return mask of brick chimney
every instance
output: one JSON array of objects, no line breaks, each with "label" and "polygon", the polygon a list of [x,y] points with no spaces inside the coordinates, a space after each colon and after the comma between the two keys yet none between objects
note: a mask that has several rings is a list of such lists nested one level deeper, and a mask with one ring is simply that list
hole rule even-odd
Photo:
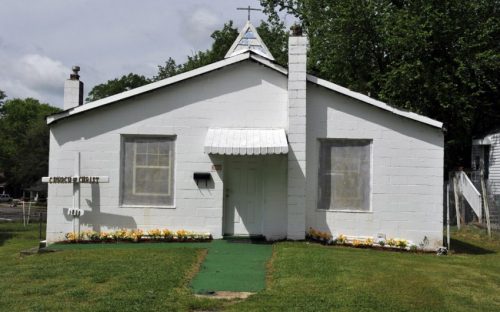
[{"label": "brick chimney", "polygon": [[73,66],[72,68],[73,72],[68,80],[65,81],[64,88],[64,104],[63,106],[64,110],[79,106],[79,105],[83,105],[83,96],[84,84],[79,80],[79,76],[78,72],[80,71],[80,66]]},{"label": "brick chimney", "polygon": [[307,37],[302,34],[302,27],[298,25],[293,25],[290,32],[288,51],[288,135],[289,144],[288,165],[288,180],[287,213],[288,219],[287,238],[293,240],[302,240],[305,238],[306,224],[306,73],[307,51]]}]

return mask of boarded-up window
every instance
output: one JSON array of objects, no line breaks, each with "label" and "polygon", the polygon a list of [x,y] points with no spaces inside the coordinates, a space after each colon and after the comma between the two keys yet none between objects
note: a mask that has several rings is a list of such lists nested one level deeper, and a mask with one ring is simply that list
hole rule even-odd
[{"label": "boarded-up window", "polygon": [[128,137],[123,138],[122,173],[122,182],[121,201],[122,205],[166,206],[172,206],[174,197],[173,181],[174,177],[174,138],[170,137]]},{"label": "boarded-up window", "polygon": [[319,209],[344,210],[353,210],[368,211],[370,208],[370,152],[371,140],[351,139],[329,139],[320,141],[320,152],[318,181],[319,197]]}]

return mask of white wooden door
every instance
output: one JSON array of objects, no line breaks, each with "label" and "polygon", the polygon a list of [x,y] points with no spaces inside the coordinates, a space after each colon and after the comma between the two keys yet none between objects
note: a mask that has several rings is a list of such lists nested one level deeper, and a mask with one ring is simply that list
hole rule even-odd
[{"label": "white wooden door", "polygon": [[262,202],[261,161],[252,157],[236,157],[227,159],[224,170],[225,180],[225,209],[224,213],[225,223],[224,233],[230,235],[258,235],[262,234]]}]

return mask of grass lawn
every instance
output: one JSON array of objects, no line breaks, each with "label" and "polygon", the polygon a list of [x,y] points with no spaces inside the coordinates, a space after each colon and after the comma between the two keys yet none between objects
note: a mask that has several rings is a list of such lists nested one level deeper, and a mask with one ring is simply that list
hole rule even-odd
[{"label": "grass lawn", "polygon": [[215,240],[208,243],[157,243],[151,244],[147,243],[137,244],[126,243],[110,244],[62,244],[54,245],[52,248],[60,250],[89,250],[104,249],[109,250],[122,249],[147,249],[147,252],[154,250],[176,249],[180,248],[189,249],[187,248],[206,249],[208,253],[200,267],[199,271],[191,282],[190,285],[194,292],[198,294],[206,294],[215,291],[258,292],[266,288],[266,264],[272,255],[272,245],[268,244],[246,244],[232,243],[227,240]]},{"label": "grass lawn", "polygon": [[[329,311],[333,310],[348,311],[500,311],[500,240],[486,240],[475,231],[464,231],[453,241],[461,252],[472,252],[476,254],[457,254],[439,257],[431,254],[400,253],[338,247],[329,247],[287,242],[276,245],[272,266],[271,278],[267,290],[256,295],[236,306],[230,307],[233,311],[246,310]],[[479,244],[487,246],[487,250],[477,247]]]},{"label": "grass lawn", "polygon": [[500,311],[500,239],[487,239],[476,230],[470,228],[454,234],[452,243],[460,253],[440,258],[431,254],[412,254],[337,247],[327,247],[314,244],[285,242],[274,245],[273,256],[269,265],[267,288],[246,300],[230,302],[196,298],[191,293],[189,282],[204,250],[190,247],[168,248],[144,248],[146,244],[123,248],[72,249],[54,253],[21,258],[18,251],[37,245],[36,228],[25,230],[19,224],[0,224],[0,311],[149,311],[153,310],[176,311],[196,310],[201,311],[221,310],[244,311],[434,311]]},{"label": "grass lawn", "polygon": [[19,251],[37,245],[37,227],[33,226],[25,230],[22,225],[0,223],[0,311],[169,311],[202,310],[211,309],[220,303],[205,299],[195,298],[188,287],[189,280],[204,249],[182,248],[164,250],[158,249],[145,250],[140,248],[124,249],[67,250],[53,253],[23,257],[19,257]]}]

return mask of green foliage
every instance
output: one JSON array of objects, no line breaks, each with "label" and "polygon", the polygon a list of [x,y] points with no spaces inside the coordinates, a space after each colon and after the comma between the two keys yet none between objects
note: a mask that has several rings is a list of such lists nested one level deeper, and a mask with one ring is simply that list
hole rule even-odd
[{"label": "green foliage", "polygon": [[273,22],[279,21],[278,11],[284,10],[298,18],[302,22],[310,41],[308,71],[323,78],[387,102],[393,105],[419,113],[444,122],[447,132],[445,138],[446,165],[450,169],[458,165],[468,165],[472,135],[481,133],[498,126],[500,119],[499,85],[500,55],[498,40],[500,36],[500,20],[498,16],[499,0],[468,1],[464,0],[440,1],[415,0],[336,1],[326,0],[260,0]]},{"label": "green foliage", "polygon": [[156,81],[168,78],[174,76],[178,74],[180,70],[180,66],[176,64],[175,59],[174,61],[171,57],[166,61],[164,66],[158,66],[158,71],[157,75],[153,77],[153,80]]},{"label": "green foliage", "polygon": [[199,51],[193,55],[188,57],[187,61],[183,64],[179,65],[171,58],[167,60],[164,66],[158,66],[158,73],[154,78],[154,80],[158,80],[163,79],[188,71],[222,60],[236,38],[238,34],[238,30],[232,26],[234,22],[230,21],[225,23],[222,29],[214,31],[210,37],[214,40],[210,49],[203,51]]},{"label": "green foliage", "polygon": [[4,101],[3,100],[7,97],[4,91],[0,90],[0,106],[4,104]]},{"label": "green foliage", "polygon": [[90,91],[88,96],[85,100],[89,102],[98,100],[112,95],[126,91],[142,86],[151,82],[152,81],[144,76],[131,73],[127,74],[129,75],[125,75],[120,78],[109,80],[105,83],[97,85]]},{"label": "green foliage", "polygon": [[28,187],[43,176],[48,174],[49,129],[45,121],[46,116],[60,111],[60,109],[41,103],[37,100],[30,98],[25,99],[15,99],[7,100],[0,108],[0,171],[4,172],[6,181],[10,190],[14,194],[19,194],[23,187]]},{"label": "green foliage", "polygon": [[269,22],[261,21],[261,24],[256,28],[258,33],[262,40],[266,45],[278,64],[287,68],[288,64],[288,33],[285,26],[283,22]]}]

